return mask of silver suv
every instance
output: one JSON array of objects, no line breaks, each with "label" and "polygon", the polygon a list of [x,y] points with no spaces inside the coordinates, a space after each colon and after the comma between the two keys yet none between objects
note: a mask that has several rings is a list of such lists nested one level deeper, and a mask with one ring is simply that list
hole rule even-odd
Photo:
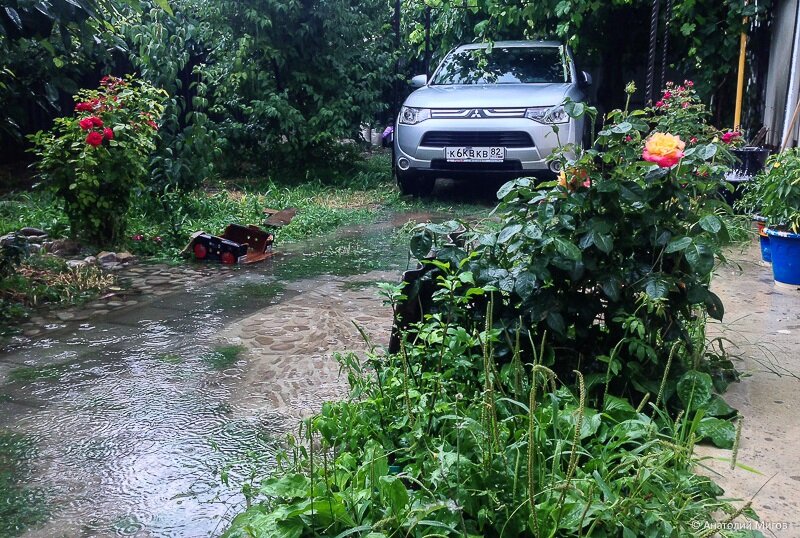
[{"label": "silver suv", "polygon": [[[477,176],[484,178],[511,178],[543,172],[556,172],[555,164],[546,163],[546,158],[559,144],[580,143],[584,132],[584,120],[569,118],[561,105],[567,97],[577,102],[586,99],[582,89],[591,84],[591,77],[585,72],[577,73],[569,48],[558,42],[544,41],[506,41],[459,46],[447,55],[429,80],[424,74],[413,78],[412,85],[418,87],[404,102],[395,126],[393,160],[394,170],[401,192],[418,195],[429,194],[437,177],[465,178]],[[558,134],[554,132],[553,125],[558,125]]]}]

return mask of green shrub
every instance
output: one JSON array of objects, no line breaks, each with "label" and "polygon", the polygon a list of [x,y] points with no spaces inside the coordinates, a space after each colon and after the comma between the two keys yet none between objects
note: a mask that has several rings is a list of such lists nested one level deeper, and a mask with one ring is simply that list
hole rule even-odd
[{"label": "green shrub", "polygon": [[[607,392],[636,399],[649,392],[667,402],[673,398],[677,382],[687,370],[722,371],[716,379],[720,391],[734,373],[729,361],[704,362],[705,341],[693,337],[696,330],[702,332],[706,315],[721,320],[725,308],[709,287],[711,272],[730,238],[725,224],[730,208],[717,196],[727,170],[724,145],[716,142],[698,143],[681,151],[679,139],[650,130],[663,119],[640,112],[614,111],[590,150],[567,148],[560,158],[565,171],[560,182],[538,185],[529,178],[507,183],[497,194],[501,201],[495,212],[503,224],[498,230],[472,232],[466,247],[446,246],[438,251],[437,260],[451,268],[462,266],[479,286],[491,285],[502,291],[507,299],[496,304],[495,324],[508,334],[508,341],[538,341],[545,338],[548,356],[543,363],[565,377],[577,368],[587,372],[587,387],[593,399]],[[450,230],[437,225],[421,225],[412,239],[412,251],[421,260],[435,240],[443,245]],[[510,361],[510,347],[506,344],[497,350],[500,361]],[[474,323],[482,323],[482,309],[473,310]],[[442,272],[434,267],[426,279],[435,280]],[[663,375],[668,377],[661,394],[658,388]],[[416,303],[415,290],[409,290],[411,304]]]},{"label": "green shrub", "polygon": [[123,237],[132,195],[147,173],[148,159],[155,146],[159,119],[162,109],[163,92],[131,77],[124,79],[104,77],[98,90],[83,90],[76,97],[76,116],[58,118],[50,132],[40,132],[31,136],[38,158],[38,170],[48,185],[64,202],[64,209],[70,221],[72,234],[101,245],[113,245]]},{"label": "green shrub", "polygon": [[745,193],[740,203],[740,207],[752,214],[758,214],[767,218],[770,226],[784,227],[796,233],[800,230],[800,148],[791,148],[782,152],[769,157],[764,170],[752,181],[748,182]]},{"label": "green shrub", "polygon": [[[370,353],[365,365],[357,355],[339,357],[352,387],[349,400],[324,404],[320,413],[305,422],[300,434],[289,438],[289,449],[278,457],[278,468],[264,480],[245,485],[249,508],[234,519],[224,538],[264,538],[429,536],[478,538],[566,536],[697,536],[698,528],[711,528],[720,513],[726,521],[738,512],[721,498],[722,490],[706,477],[693,474],[691,456],[699,422],[675,418],[645,400],[635,408],[628,401],[608,395],[594,408],[587,406],[583,377],[578,371],[575,391],[562,387],[555,373],[535,357],[527,372],[521,361],[521,341],[513,346],[514,359],[507,367],[497,370],[493,350],[501,344],[501,331],[489,327],[468,329],[452,320],[467,316],[473,297],[489,295],[487,314],[492,312],[492,287],[474,287],[467,273],[452,271],[439,279],[435,301],[442,309],[417,325],[400,353],[388,356]],[[397,288],[384,286],[394,301],[399,298]]]}]

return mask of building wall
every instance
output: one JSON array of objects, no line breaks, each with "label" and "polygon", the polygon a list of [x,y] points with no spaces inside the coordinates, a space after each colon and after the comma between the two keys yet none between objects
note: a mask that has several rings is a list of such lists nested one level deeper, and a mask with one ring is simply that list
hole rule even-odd
[{"label": "building wall", "polygon": [[[766,88],[766,99],[764,117],[764,123],[769,130],[766,143],[779,147],[784,137],[784,126],[787,116],[790,120],[800,94],[800,70],[795,66],[796,72],[792,74],[792,59],[796,38],[796,33],[800,31],[797,16],[798,0],[777,1],[774,7],[773,28],[769,65]],[[789,146],[797,145],[799,125],[796,123],[789,141]],[[792,75],[797,79],[791,96],[788,94]]]}]

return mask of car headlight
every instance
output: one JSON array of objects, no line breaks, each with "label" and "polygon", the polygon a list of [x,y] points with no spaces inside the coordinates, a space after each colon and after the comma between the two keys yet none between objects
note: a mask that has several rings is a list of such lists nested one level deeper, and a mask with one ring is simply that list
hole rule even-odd
[{"label": "car headlight", "polygon": [[564,107],[559,105],[560,106],[548,107],[532,107],[526,109],[525,117],[532,120],[542,123],[553,124],[569,122],[569,117],[564,109]]},{"label": "car headlight", "polygon": [[402,124],[414,125],[431,118],[431,109],[410,107],[402,106],[400,113],[399,122]]}]

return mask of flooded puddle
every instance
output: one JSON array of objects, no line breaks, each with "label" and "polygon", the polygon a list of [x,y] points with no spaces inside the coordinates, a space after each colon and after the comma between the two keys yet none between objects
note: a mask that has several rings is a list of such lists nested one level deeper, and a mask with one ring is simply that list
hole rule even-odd
[{"label": "flooded puddle", "polygon": [[[22,346],[0,353],[0,471],[14,467],[24,475],[14,478],[16,488],[22,481],[26,489],[15,494],[43,500],[48,513],[23,514],[21,524],[46,519],[21,535],[28,538],[131,536],[186,537],[215,536],[244,501],[239,490],[251,471],[243,462],[249,453],[269,463],[285,433],[325,395],[336,395],[337,385],[329,355],[355,344],[350,318],[375,327],[379,316],[388,329],[389,320],[374,289],[366,280],[386,277],[395,281],[409,259],[390,224],[355,230],[277,249],[283,253],[258,266],[243,268],[207,281],[186,284],[184,291],[150,298],[133,307],[75,324]],[[2,451],[7,438],[21,449]],[[1,533],[14,533],[12,521]],[[314,384],[324,385],[331,390],[315,390]]]}]

